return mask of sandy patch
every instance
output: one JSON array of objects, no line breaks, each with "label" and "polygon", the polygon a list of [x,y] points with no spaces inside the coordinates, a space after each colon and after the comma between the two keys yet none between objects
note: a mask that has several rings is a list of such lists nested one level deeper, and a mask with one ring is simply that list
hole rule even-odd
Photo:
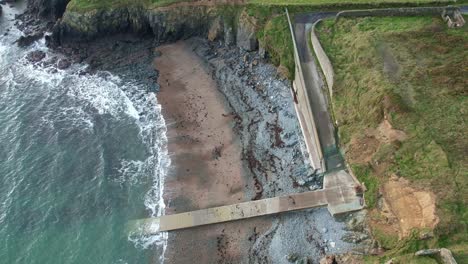
[{"label": "sandy patch", "polygon": [[[408,236],[412,229],[430,228],[431,229],[435,228],[440,219],[436,216],[435,195],[428,191],[422,191],[412,188],[407,180],[403,178],[395,176],[392,176],[388,182],[383,185],[382,192],[384,201],[389,210],[386,215],[393,216],[397,219],[396,224],[398,224],[399,234],[400,238]],[[383,212],[387,211],[384,208]]]},{"label": "sandy patch", "polygon": [[[241,151],[236,136],[232,130],[232,119],[221,95],[218,91],[216,84],[206,72],[197,57],[186,46],[182,41],[174,44],[160,47],[163,56],[156,59],[156,67],[160,74],[160,82],[161,89],[158,95],[158,99],[162,106],[163,113],[168,125],[169,150],[174,167],[170,177],[166,181],[168,186],[167,191],[169,200],[182,194],[191,204],[192,209],[205,208],[237,202],[243,200],[243,170],[241,158]],[[168,208],[176,211],[178,206],[171,206],[171,201]]]},{"label": "sandy patch", "polygon": [[[234,118],[215,82],[205,70],[200,60],[188,45],[182,41],[173,44],[161,46],[157,49],[163,54],[154,61],[159,74],[159,82],[161,89],[157,96],[168,126],[169,150],[173,167],[166,179],[164,198],[167,205],[166,214],[170,214],[235,203],[245,201],[244,190],[244,167],[241,157],[241,148],[233,129]],[[270,227],[270,221],[263,218],[207,226],[171,232],[166,253],[166,263],[239,263],[244,262],[257,234],[264,232]]]}]

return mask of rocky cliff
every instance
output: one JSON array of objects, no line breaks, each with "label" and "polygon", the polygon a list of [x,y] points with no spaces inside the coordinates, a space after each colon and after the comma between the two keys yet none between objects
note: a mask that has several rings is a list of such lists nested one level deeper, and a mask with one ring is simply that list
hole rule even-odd
[{"label": "rocky cliff", "polygon": [[259,47],[255,32],[255,19],[248,16],[245,12],[241,12],[241,7],[224,6],[184,5],[180,6],[151,9],[137,6],[121,7],[91,10],[84,12],[79,12],[67,9],[62,18],[58,20],[53,31],[53,38],[57,44],[73,41],[88,41],[103,36],[121,33],[152,34],[157,43],[171,42],[196,36],[207,37],[211,40],[222,41],[228,45],[236,44],[243,49],[251,51]]},{"label": "rocky cliff", "polygon": [[36,16],[53,20],[55,20],[61,17],[65,11],[66,7],[70,0],[28,0],[28,7],[27,12]]}]

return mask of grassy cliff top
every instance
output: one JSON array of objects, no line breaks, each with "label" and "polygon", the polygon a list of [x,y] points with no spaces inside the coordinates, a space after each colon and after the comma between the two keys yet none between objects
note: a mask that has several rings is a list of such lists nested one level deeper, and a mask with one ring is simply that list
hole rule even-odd
[{"label": "grassy cliff top", "polygon": [[[440,17],[368,17],[356,19],[342,18],[337,21],[328,20],[321,24],[318,30],[323,45],[332,62],[336,74],[333,99],[333,107],[339,126],[341,140],[347,152],[347,157],[356,174],[367,185],[366,200],[371,210],[370,219],[374,234],[391,253],[412,255],[418,249],[430,247],[447,247],[453,251],[459,263],[468,263],[468,237],[467,233],[468,217],[468,158],[466,154],[468,147],[467,127],[468,95],[467,83],[468,25],[458,29],[449,29]],[[405,180],[416,190],[432,192],[435,196],[436,212],[439,219],[434,239],[420,240],[417,235],[405,241],[399,241],[397,234],[386,219],[381,199],[387,199],[385,186],[394,179],[394,174]],[[394,128],[406,134],[406,140],[391,142],[380,139],[376,131],[382,131],[383,120],[387,120]],[[417,263],[414,259],[396,263]],[[411,200],[410,206],[416,205],[416,200]],[[399,207],[395,214],[400,215]]]},{"label": "grassy cliff top", "polygon": [[153,7],[163,6],[179,2],[184,2],[184,0],[71,0],[67,7],[68,10],[77,11],[87,11],[97,9],[101,9],[121,7],[128,6],[143,6],[148,7],[155,6]]},{"label": "grassy cliff top", "polygon": [[[451,4],[462,2],[467,2],[464,0],[285,0],[241,0],[237,1],[231,1],[240,4],[263,5],[270,5],[285,6],[289,5],[294,6],[294,5],[315,6],[336,6],[343,7],[357,5],[369,5],[374,6],[394,4],[442,4]],[[202,3],[204,2],[209,3],[218,2],[221,4],[225,4],[230,1],[215,1],[193,0],[71,0],[68,6],[68,10],[79,11],[88,11],[96,9],[111,8],[126,6],[142,6],[154,8],[165,6],[176,3],[185,2]]]}]

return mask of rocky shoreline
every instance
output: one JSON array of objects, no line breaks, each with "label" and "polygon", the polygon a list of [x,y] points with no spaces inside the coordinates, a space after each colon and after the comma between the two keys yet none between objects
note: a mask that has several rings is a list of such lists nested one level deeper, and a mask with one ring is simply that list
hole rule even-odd
[{"label": "rocky shoreline", "polygon": [[[52,30],[52,36],[46,36],[47,44],[64,56],[45,60],[40,53],[30,55],[31,59],[39,63],[54,64],[60,69],[74,63],[84,63],[90,66],[81,74],[94,74],[98,71],[108,71],[147,86],[149,92],[159,92],[159,87],[156,82],[159,76],[153,69],[154,48],[162,43],[198,36],[186,41],[202,60],[228,102],[235,124],[234,129],[240,138],[245,174],[244,196],[247,201],[321,188],[323,179],[309,166],[299,125],[294,111],[290,82],[279,75],[277,69],[265,59],[264,51],[256,52],[258,44],[248,24],[240,24],[236,33],[233,25],[217,19],[220,14],[204,16],[188,26],[183,23],[169,25],[158,20],[150,20],[157,26],[148,31],[147,23],[128,31],[142,34],[116,34],[103,38],[95,38],[97,34],[106,29],[106,25],[86,36],[72,30],[60,20],[54,26],[53,22],[63,1],[52,2],[51,8],[37,9],[44,2],[32,0],[26,13],[18,18],[23,20],[22,27],[27,36],[18,43],[27,45],[42,37],[47,30]],[[333,254],[359,250],[354,243],[362,242],[363,251],[371,245],[361,214],[348,216],[337,222],[324,208],[248,221],[243,235],[231,237],[223,229],[217,230],[217,263],[283,263],[308,260],[315,263],[326,254]],[[227,249],[229,243],[238,245],[242,252],[232,257]],[[117,27],[110,25],[109,34],[134,27],[128,24]],[[182,13],[167,11],[175,21]],[[34,12],[38,12],[46,20],[38,20]],[[169,263],[182,263],[173,258]],[[128,13],[119,13],[128,20]],[[237,227],[240,231],[243,224],[237,222]],[[72,42],[77,39],[89,41]],[[341,239],[348,236],[347,243]],[[200,7],[204,10],[212,10],[207,7]],[[195,27],[199,30],[189,31]]]}]

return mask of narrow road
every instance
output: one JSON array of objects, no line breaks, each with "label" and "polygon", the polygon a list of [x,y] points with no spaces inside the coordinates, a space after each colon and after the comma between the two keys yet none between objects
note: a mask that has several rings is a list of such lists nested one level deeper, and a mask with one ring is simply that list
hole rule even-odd
[{"label": "narrow road", "polygon": [[327,97],[328,91],[320,75],[320,69],[316,63],[313,55],[313,51],[309,45],[310,41],[312,26],[317,20],[329,17],[335,16],[338,12],[321,12],[317,13],[296,15],[294,23],[294,31],[300,60],[303,71],[304,80],[307,88],[308,95],[311,101],[311,105],[318,132],[318,136],[321,143],[323,153],[327,168],[329,170],[341,167],[345,164],[339,154],[338,148],[335,136],[335,131],[332,120],[329,106],[329,102]]},{"label": "narrow road", "polygon": [[[301,63],[305,83],[308,90],[307,91],[316,124],[318,135],[321,145],[323,154],[326,164],[327,170],[344,167],[344,161],[340,154],[338,143],[336,140],[336,132],[332,121],[329,104],[327,88],[323,80],[320,76],[321,69],[317,65],[313,55],[310,44],[311,32],[313,24],[321,19],[337,16],[338,11],[333,12],[321,12],[300,14],[295,16],[294,21],[294,34]],[[459,6],[461,12],[466,15],[468,12],[468,6]]]}]

